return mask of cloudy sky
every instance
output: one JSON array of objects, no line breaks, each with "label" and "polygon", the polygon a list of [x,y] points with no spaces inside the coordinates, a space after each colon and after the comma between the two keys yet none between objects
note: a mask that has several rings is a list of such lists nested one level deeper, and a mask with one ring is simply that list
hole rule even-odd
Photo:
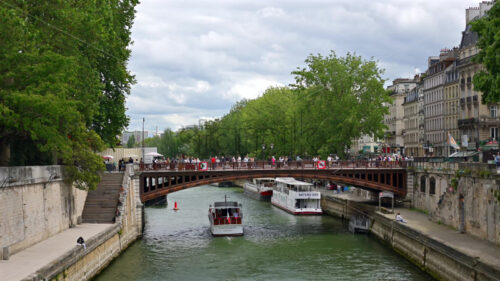
[{"label": "cloudy sky", "polygon": [[133,45],[129,68],[138,80],[127,100],[127,113],[130,118],[129,130],[142,130],[142,117],[146,118],[145,129],[151,132],[168,128],[175,130],[187,125],[198,124],[199,119],[220,117],[227,113],[235,102],[244,98],[257,98],[267,87],[290,84],[293,80],[292,71],[304,65],[304,61],[309,54],[326,54],[333,49],[340,57],[351,51],[368,59],[373,57],[385,71],[385,78],[390,80],[400,77],[412,77],[416,72],[425,71],[428,56],[438,54],[441,48],[458,46],[465,23],[465,8],[477,5],[481,1],[463,0],[284,0],[217,0],[205,1],[183,0],[142,0],[137,9],[136,19],[132,31]]}]

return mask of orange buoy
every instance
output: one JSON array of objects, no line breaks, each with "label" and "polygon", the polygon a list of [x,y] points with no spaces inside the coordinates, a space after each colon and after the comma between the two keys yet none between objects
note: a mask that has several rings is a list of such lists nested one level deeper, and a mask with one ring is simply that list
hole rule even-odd
[{"label": "orange buoy", "polygon": [[177,211],[178,210],[179,210],[178,206],[176,201],[174,202],[174,206],[173,210]]}]

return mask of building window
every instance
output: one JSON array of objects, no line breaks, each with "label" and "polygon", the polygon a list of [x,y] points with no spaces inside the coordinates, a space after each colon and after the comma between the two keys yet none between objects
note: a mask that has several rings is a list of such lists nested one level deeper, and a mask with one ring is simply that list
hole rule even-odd
[{"label": "building window", "polygon": [[497,127],[494,127],[490,128],[490,139],[492,140],[496,140],[498,137],[498,129]]},{"label": "building window", "polygon": [[430,179],[430,187],[429,192],[431,195],[435,194],[435,184],[436,186],[435,180],[432,176]]},{"label": "building window", "polygon": [[422,176],[420,180],[420,192],[425,193],[426,185],[426,180],[425,176]]},{"label": "building window", "polygon": [[493,117],[497,117],[498,111],[498,109],[496,105],[494,106],[490,106],[490,116]]}]

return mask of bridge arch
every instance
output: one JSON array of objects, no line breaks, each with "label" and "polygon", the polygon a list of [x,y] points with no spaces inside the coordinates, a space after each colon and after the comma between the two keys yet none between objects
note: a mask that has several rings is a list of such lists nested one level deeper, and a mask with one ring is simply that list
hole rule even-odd
[{"label": "bridge arch", "polygon": [[402,168],[380,169],[352,168],[348,169],[328,169],[324,170],[310,169],[262,169],[240,170],[226,170],[194,171],[190,170],[180,171],[165,170],[145,171],[140,172],[139,176],[140,186],[140,195],[142,203],[177,191],[202,185],[227,181],[231,181],[263,177],[288,177],[329,180],[334,182],[351,185],[374,191],[390,191],[394,192],[396,196],[402,197],[406,195],[406,170]]}]

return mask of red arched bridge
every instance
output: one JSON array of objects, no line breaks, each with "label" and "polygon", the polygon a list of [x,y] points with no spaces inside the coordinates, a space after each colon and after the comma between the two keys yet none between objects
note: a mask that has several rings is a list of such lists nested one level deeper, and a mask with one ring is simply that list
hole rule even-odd
[{"label": "red arched bridge", "polygon": [[271,163],[267,161],[245,162],[210,163],[204,162],[194,164],[178,163],[146,164],[141,164],[139,173],[140,185],[140,196],[142,202],[149,201],[173,192],[201,185],[221,182],[264,177],[286,177],[320,179],[328,180],[338,183],[346,184],[374,191],[391,191],[397,196],[404,197],[406,193],[407,182],[406,163],[397,161],[390,162],[360,161],[341,161],[329,163],[322,161],[315,163],[311,161],[297,161],[285,163]]}]

